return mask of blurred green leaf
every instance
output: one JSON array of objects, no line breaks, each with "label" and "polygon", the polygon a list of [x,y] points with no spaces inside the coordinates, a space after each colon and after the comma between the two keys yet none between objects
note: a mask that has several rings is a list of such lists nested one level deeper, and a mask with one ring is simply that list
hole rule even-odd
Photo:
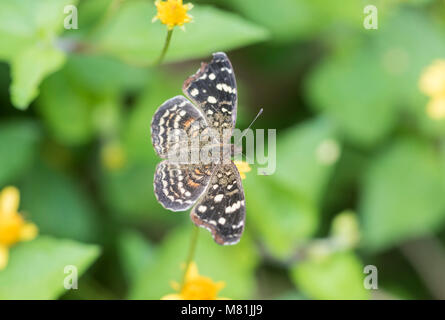
[{"label": "blurred green leaf", "polygon": [[100,250],[98,246],[81,244],[70,240],[59,240],[49,237],[41,237],[29,242],[20,244],[11,249],[9,263],[5,270],[0,273],[0,299],[35,299],[39,300],[54,299],[58,297],[65,291],[64,284],[64,278],[69,275],[64,273],[64,268],[69,265],[77,266],[78,276],[82,275],[95,260],[99,255]]},{"label": "blurred green leaf", "polygon": [[82,241],[94,241],[100,238],[101,229],[99,228],[97,212],[84,190],[72,179],[43,165],[35,166],[32,171],[24,180],[20,189],[22,197],[21,209],[28,214],[30,218],[39,228],[41,234],[48,234],[53,236],[70,238]]},{"label": "blurred green leaf", "polygon": [[[220,246],[214,242],[209,232],[201,229],[196,249],[195,260],[200,274],[211,277],[215,281],[224,281],[226,285],[218,296],[234,299],[247,299],[252,296],[255,287],[253,270],[257,264],[258,258],[251,239],[245,235],[236,246]],[[174,292],[170,285],[171,281],[180,282],[183,272],[180,267],[186,258],[190,242],[192,227],[190,222],[187,227],[173,231],[163,242],[159,249],[159,254],[154,265],[148,265],[130,292],[130,299],[159,299],[166,294]]]},{"label": "blurred green leaf", "polygon": [[3,0],[0,4],[0,37],[2,41],[0,44],[0,59],[8,60],[13,58],[20,52],[24,50],[31,45],[37,44],[42,41],[52,40],[56,34],[63,30],[63,20],[65,16],[63,12],[66,5],[71,4],[75,5],[79,0],[42,0],[38,1],[30,0]]},{"label": "blurred green leaf", "polygon": [[98,95],[112,94],[123,91],[141,91],[150,75],[148,69],[139,68],[125,64],[121,61],[110,57],[95,55],[91,55],[71,54],[65,67],[67,75],[74,86]]},{"label": "blurred green leaf", "polygon": [[292,40],[304,30],[308,30],[307,25],[314,20],[313,17],[314,12],[309,2],[305,1],[285,0],[277,0],[273,1],[263,0],[246,0],[242,1],[230,0],[229,2],[231,6],[253,21],[268,28],[273,33],[274,39],[287,40]]},{"label": "blurred green leaf", "polygon": [[14,105],[21,109],[26,109],[29,104],[39,93],[38,88],[41,81],[48,75],[52,73],[61,67],[65,61],[65,57],[62,52],[54,48],[49,47],[45,48],[37,47],[32,47],[13,59],[11,66],[12,75],[11,94],[11,98]]},{"label": "blurred green leaf", "polygon": [[295,285],[311,298],[316,299],[339,299],[370,299],[369,291],[366,290],[363,283],[365,275],[363,273],[363,265],[352,252],[339,252],[328,256],[308,260],[298,263],[291,268],[291,275]]},{"label": "blurred green leaf", "polygon": [[[172,39],[171,46],[166,56],[166,61],[176,61],[207,56],[216,51],[226,51],[261,41],[267,39],[267,33],[264,29],[246,21],[234,14],[211,7],[195,6],[191,12],[195,21],[186,25],[186,31],[175,30]],[[100,49],[116,56],[128,62],[145,65],[153,63],[160,55],[167,33],[167,28],[159,22],[154,23],[150,22],[156,14],[155,6],[150,2],[136,0],[123,4],[114,18],[104,27],[98,41]]]},{"label": "blurred green leaf", "polygon": [[133,163],[128,163],[122,168],[118,170],[103,170],[101,181],[104,199],[109,209],[122,218],[127,221],[143,218],[153,221],[173,221],[171,216],[175,213],[167,212],[158,204],[153,191],[153,180],[155,169],[155,164],[145,164],[138,161]]},{"label": "blurred green leaf", "polygon": [[[117,95],[113,92],[119,90],[108,82],[108,84],[96,82],[96,86],[87,87],[88,82],[85,78],[81,79],[71,76],[66,68],[45,79],[42,85],[42,92],[38,100],[38,109],[50,131],[56,140],[61,143],[71,145],[78,145],[87,143],[98,133],[104,136],[109,132],[117,130],[120,120],[119,114],[120,108]],[[82,86],[77,84],[82,80]],[[101,87],[103,85],[109,88]],[[94,71],[93,67],[90,71]]]},{"label": "blurred green leaf", "polygon": [[377,37],[371,42],[376,49],[376,58],[387,79],[398,108],[405,114],[409,114],[413,120],[425,133],[435,136],[445,136],[444,122],[431,119],[427,114],[426,109],[428,98],[419,90],[419,80],[425,68],[435,60],[445,58],[445,45],[443,41],[445,30],[441,29],[439,24],[419,10],[405,10],[401,8],[386,23]]},{"label": "blurred green leaf", "polygon": [[41,134],[39,129],[34,122],[26,120],[11,120],[8,122],[1,121],[0,126],[0,185],[4,185],[21,176],[27,171],[33,162],[37,147]]},{"label": "blurred green leaf", "polygon": [[144,270],[156,262],[156,248],[138,232],[133,230],[126,230],[121,233],[119,237],[119,241],[118,245],[120,260],[128,282],[133,283],[138,280]]},{"label": "blurred green leaf", "polygon": [[17,108],[26,109],[29,104],[38,94],[38,86],[45,77],[60,68],[65,60],[65,55],[54,45],[57,34],[63,30],[64,6],[68,4],[77,4],[77,0],[44,0],[40,1],[26,0],[5,0],[0,3],[0,36],[4,45],[0,45],[0,59],[4,59],[10,62],[12,78],[11,89],[11,98],[13,103]]},{"label": "blurred green leaf", "polygon": [[335,134],[335,128],[325,119],[316,119],[279,135],[279,139],[277,143],[276,172],[269,176],[260,176],[254,171],[262,169],[254,169],[243,182],[245,188],[247,208],[247,228],[252,228],[257,232],[260,239],[266,246],[272,255],[282,258],[288,258],[293,252],[297,244],[305,240],[315,232],[319,221],[319,202],[336,161],[340,155],[340,150],[334,151],[339,154],[330,155],[322,154],[333,150],[323,150],[325,143],[336,145]]},{"label": "blurred green leaf", "polygon": [[114,0],[95,0],[93,1],[80,1],[78,8],[81,13],[78,17],[78,24],[83,27],[76,30],[76,34],[79,32],[87,34],[95,30],[102,22],[105,17],[109,12],[108,11]]},{"label": "blurred green leaf", "polygon": [[68,81],[64,73],[59,72],[46,79],[42,85],[41,94],[38,100],[38,108],[47,126],[55,138],[59,141],[65,144],[79,144],[87,141],[93,136],[93,126],[91,121],[92,105],[92,99],[84,92],[75,91]]},{"label": "blurred green leaf", "polygon": [[342,130],[351,141],[361,144],[373,144],[387,135],[394,125],[396,118],[396,109],[393,103],[390,83],[374,58],[375,53],[372,49],[366,50],[364,49],[343,54],[339,54],[326,60],[318,66],[309,79],[308,88],[308,93],[314,107],[324,112],[337,122]]},{"label": "blurred green leaf", "polygon": [[359,144],[370,145],[379,141],[387,135],[393,127],[399,114],[408,115],[428,133],[444,135],[443,127],[432,121],[425,114],[426,99],[419,90],[418,83],[422,70],[434,60],[444,57],[445,45],[442,40],[445,33],[425,15],[417,11],[394,8],[392,16],[384,21],[384,27],[374,32],[366,42],[354,36],[355,46],[346,46],[344,42],[339,42],[338,47],[334,54],[327,57],[323,63],[317,66],[308,83],[308,94],[314,106],[327,114],[337,121],[349,140]]},{"label": "blurred green leaf", "polygon": [[343,0],[341,6],[334,2],[327,2],[323,0],[246,0],[241,1],[235,0],[229,0],[230,5],[249,19],[260,25],[267,27],[271,32],[275,41],[289,41],[310,36],[325,29],[330,28],[339,24],[347,25],[356,27],[360,21],[363,8],[358,1],[352,0]]},{"label": "blurred green leaf", "polygon": [[288,258],[294,251],[298,243],[303,241],[312,235],[317,228],[318,220],[318,210],[313,202],[294,190],[285,188],[274,180],[271,176],[259,176],[249,173],[247,177],[243,182],[246,198],[246,230],[252,230],[256,232],[259,239],[268,248],[268,253],[276,257],[284,259]]},{"label": "blurred green leaf", "polygon": [[278,133],[279,137],[277,145],[277,166],[276,171],[273,177],[281,182],[291,189],[297,190],[310,200],[318,204],[333,170],[341,154],[341,145],[337,138],[337,131],[335,126],[328,119],[322,118],[317,118],[306,122],[285,132]]},{"label": "blurred green leaf", "polygon": [[442,172],[442,167],[433,146],[421,140],[414,138],[404,138],[397,140],[374,158],[365,176],[359,211],[363,220],[364,245],[373,249],[382,249],[396,244],[408,238],[422,235],[438,229],[445,220],[445,207],[444,188]]},{"label": "blurred green leaf", "polygon": [[400,8],[379,32],[378,36],[374,37],[371,43],[375,46],[376,50],[374,59],[379,63],[385,77],[388,79],[391,90],[397,97],[396,101],[399,107],[405,110],[409,110],[415,114],[424,114],[424,106],[425,104],[423,96],[419,89],[419,79],[424,68],[430,64],[435,60],[441,58],[445,58],[445,44],[443,40],[445,33],[434,21],[417,9],[408,10]]}]

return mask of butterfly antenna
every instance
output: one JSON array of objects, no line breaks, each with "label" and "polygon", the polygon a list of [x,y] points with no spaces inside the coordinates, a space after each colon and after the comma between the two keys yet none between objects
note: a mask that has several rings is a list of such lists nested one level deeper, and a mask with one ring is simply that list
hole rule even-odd
[{"label": "butterfly antenna", "polygon": [[263,112],[263,108],[262,107],[256,116],[247,128],[244,130],[242,135],[236,143],[237,145],[247,133],[248,131],[257,119],[262,113]]}]

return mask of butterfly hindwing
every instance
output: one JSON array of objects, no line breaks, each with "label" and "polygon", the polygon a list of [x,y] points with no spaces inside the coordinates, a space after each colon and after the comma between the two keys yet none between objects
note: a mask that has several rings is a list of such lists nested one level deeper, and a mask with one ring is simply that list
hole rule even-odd
[{"label": "butterfly hindwing", "polygon": [[235,126],[237,107],[237,87],[234,72],[231,64],[225,53],[220,52],[213,54],[213,60],[209,63],[203,63],[197,73],[190,77],[184,82],[183,91],[202,111],[210,127],[217,128],[221,132],[225,129],[229,129],[230,134]]},{"label": "butterfly hindwing", "polygon": [[181,211],[189,209],[203,193],[208,185],[213,172],[214,165],[187,165],[170,163],[167,159],[158,164],[155,174],[154,183],[154,189],[156,197],[163,207],[173,211]]},{"label": "butterfly hindwing", "polygon": [[205,192],[198,202],[193,208],[190,215],[193,222],[197,225],[205,228],[212,232],[213,237],[216,242],[223,245],[237,243],[240,239],[244,228],[245,214],[245,198],[240,176],[236,166],[232,163],[219,165],[213,174]]}]

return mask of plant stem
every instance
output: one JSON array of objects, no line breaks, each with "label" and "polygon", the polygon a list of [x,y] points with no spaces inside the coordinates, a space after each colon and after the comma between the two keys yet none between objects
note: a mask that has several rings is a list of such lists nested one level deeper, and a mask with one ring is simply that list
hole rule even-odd
[{"label": "plant stem", "polygon": [[165,43],[164,42],[164,46],[160,56],[155,64],[157,66],[159,66],[162,62],[168,50],[170,44],[173,31],[173,29],[169,30],[168,31]]},{"label": "plant stem", "polygon": [[195,253],[196,246],[199,233],[199,227],[194,226],[194,230],[192,232],[191,240],[186,262],[182,279],[181,283],[181,287],[180,290],[182,291],[183,288],[185,284],[186,276],[187,273],[191,263],[193,260]]}]

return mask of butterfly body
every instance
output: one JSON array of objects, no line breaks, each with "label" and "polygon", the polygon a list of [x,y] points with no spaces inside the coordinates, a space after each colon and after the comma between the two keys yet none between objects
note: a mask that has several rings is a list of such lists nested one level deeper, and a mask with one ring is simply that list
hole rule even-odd
[{"label": "butterfly body", "polygon": [[220,244],[233,244],[239,241],[244,229],[245,211],[245,200],[240,175],[231,157],[240,152],[239,147],[230,143],[236,119],[237,95],[235,77],[230,61],[224,53],[215,53],[211,62],[203,64],[196,74],[190,77],[184,82],[183,91],[191,102],[181,95],[168,100],[158,108],[153,118],[151,129],[153,146],[160,157],[164,159],[156,168],[154,183],[155,195],[162,206],[173,211],[183,211],[193,207],[190,214],[192,221],[198,226],[203,227],[211,231],[215,241]]}]

